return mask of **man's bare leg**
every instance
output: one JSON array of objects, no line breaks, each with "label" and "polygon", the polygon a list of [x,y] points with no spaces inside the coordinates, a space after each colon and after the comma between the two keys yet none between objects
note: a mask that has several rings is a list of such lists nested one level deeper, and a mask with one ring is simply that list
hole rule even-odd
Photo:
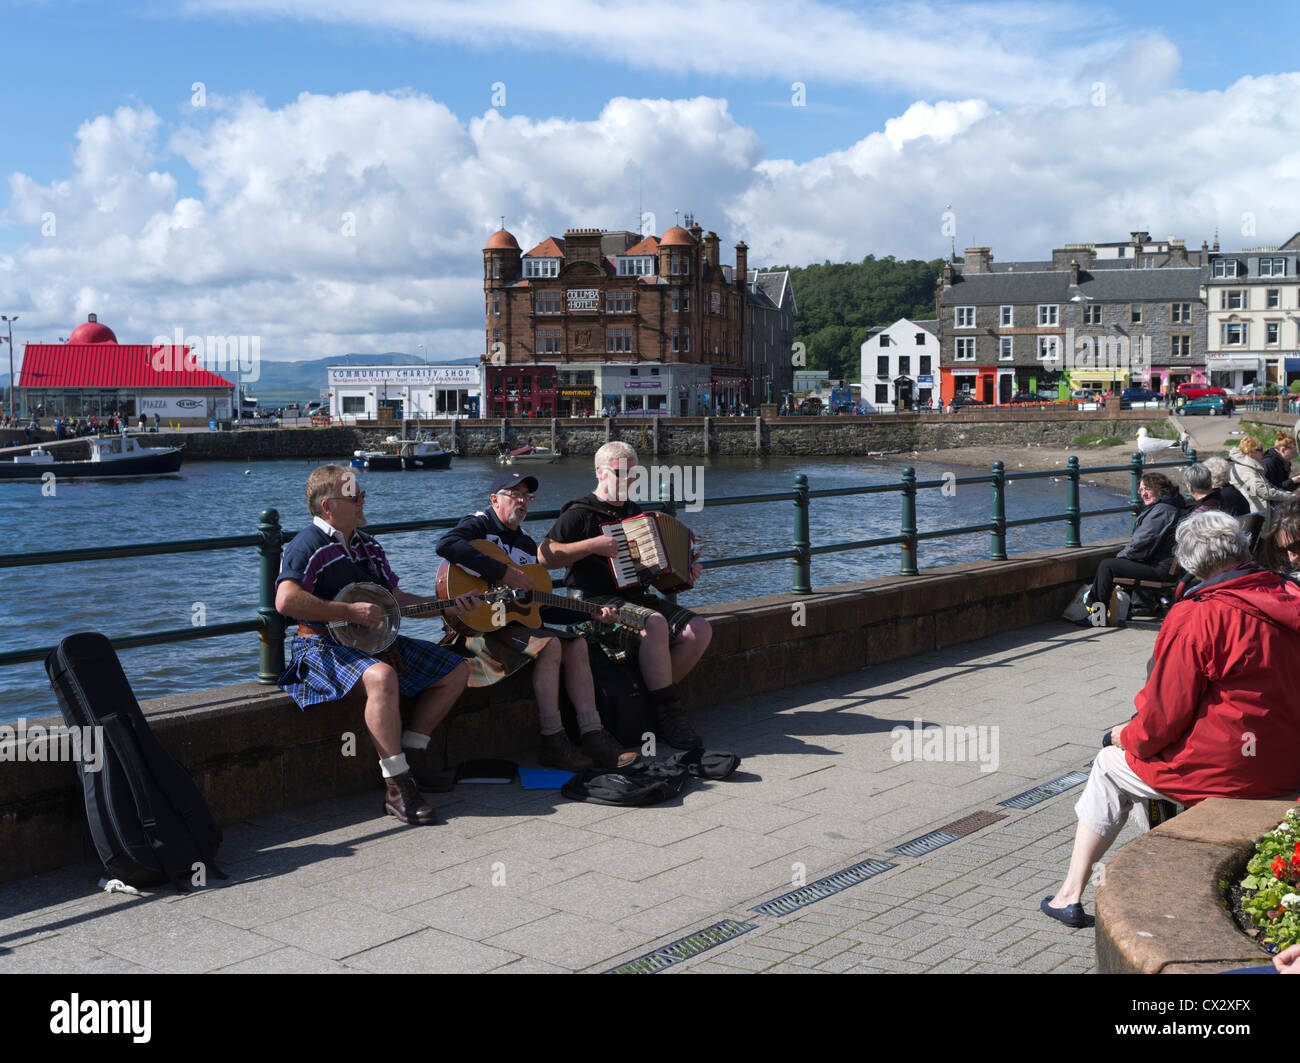
[{"label": "man's bare leg", "polygon": [[679,641],[670,646],[672,683],[680,683],[703,656],[711,640],[712,634],[711,625],[703,617],[694,617],[680,635]]}]

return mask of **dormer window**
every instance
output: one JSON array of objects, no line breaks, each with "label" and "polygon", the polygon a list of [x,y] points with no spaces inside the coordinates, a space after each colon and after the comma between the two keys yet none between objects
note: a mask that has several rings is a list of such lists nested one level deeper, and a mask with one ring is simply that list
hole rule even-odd
[{"label": "dormer window", "polygon": [[1238,261],[1234,259],[1218,259],[1213,262],[1212,271],[1213,278],[1235,278],[1238,274]]},{"label": "dormer window", "polygon": [[618,256],[617,261],[617,272],[619,276],[651,276],[654,272],[654,263],[653,256]]},{"label": "dormer window", "polygon": [[525,257],[523,261],[525,278],[553,278],[558,276],[560,262],[560,258],[539,258]]}]

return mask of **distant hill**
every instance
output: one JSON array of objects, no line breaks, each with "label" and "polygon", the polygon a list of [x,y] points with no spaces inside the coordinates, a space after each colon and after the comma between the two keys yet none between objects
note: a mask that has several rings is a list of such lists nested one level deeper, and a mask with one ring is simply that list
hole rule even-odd
[{"label": "distant hill", "polygon": [[774,270],[789,269],[797,307],[794,339],[807,345],[808,368],[827,370],[831,377],[857,381],[860,374],[860,346],[872,326],[888,326],[903,317],[919,320],[934,318],[936,311],[935,286],[943,265],[943,259],[897,261],[892,255],[879,260],[869,254],[859,263],[826,263],[804,267],[769,267]]}]

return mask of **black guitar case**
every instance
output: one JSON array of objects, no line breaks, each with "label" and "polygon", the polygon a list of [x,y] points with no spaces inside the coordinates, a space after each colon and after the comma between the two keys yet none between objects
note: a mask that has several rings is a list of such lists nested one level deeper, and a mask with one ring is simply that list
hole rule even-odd
[{"label": "black guitar case", "polygon": [[[657,717],[650,703],[647,689],[636,659],[630,656],[620,661],[612,660],[597,641],[588,638],[587,645],[597,709],[604,727],[628,749],[639,749],[645,740],[643,735],[658,731]],[[574,740],[578,739],[576,714],[566,692],[562,690],[561,711],[566,728]]]},{"label": "black guitar case", "polygon": [[171,882],[180,892],[211,877],[227,878],[215,861],[222,836],[192,775],[163,748],[148,726],[109,640],[99,633],[82,633],[65,638],[46,659],[45,667],[68,727],[101,727],[102,764],[99,771],[90,771],[84,763],[78,763],[90,836],[108,875],[139,889]]}]

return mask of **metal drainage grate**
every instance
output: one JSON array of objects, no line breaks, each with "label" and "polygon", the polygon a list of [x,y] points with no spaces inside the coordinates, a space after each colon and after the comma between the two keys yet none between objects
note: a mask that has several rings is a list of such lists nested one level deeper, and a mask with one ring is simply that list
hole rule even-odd
[{"label": "metal drainage grate", "polygon": [[916,857],[924,855],[952,842],[960,839],[963,835],[944,830],[936,830],[889,850],[893,854]]},{"label": "metal drainage grate", "polygon": [[756,924],[726,919],[680,939],[651,953],[645,955],[605,972],[611,974],[653,974],[723,943],[755,928]]},{"label": "metal drainage grate", "polygon": [[942,826],[941,830],[962,836],[967,836],[985,827],[1009,818],[1005,815],[981,811],[969,815],[952,823]]},{"label": "metal drainage grate", "polygon": [[839,892],[896,866],[892,863],[873,859],[870,859],[815,881],[750,909],[754,913],[776,917],[788,914]]},{"label": "metal drainage grate", "polygon": [[1023,810],[1045,801],[1087,781],[1090,772],[1075,770],[1007,800],[999,802],[1000,806]]}]

